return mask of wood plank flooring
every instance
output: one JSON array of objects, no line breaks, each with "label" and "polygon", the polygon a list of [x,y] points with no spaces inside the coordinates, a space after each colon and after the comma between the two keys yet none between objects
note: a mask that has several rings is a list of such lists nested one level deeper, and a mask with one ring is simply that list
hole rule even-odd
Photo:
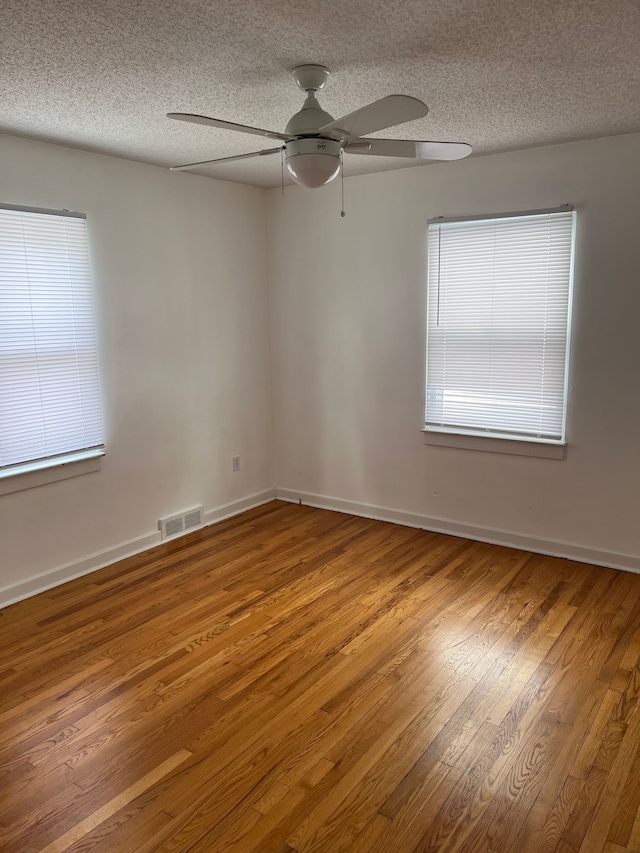
[{"label": "wood plank flooring", "polygon": [[276,501],[0,611],[0,850],[15,853],[373,853],[621,853],[640,849],[640,576]]}]

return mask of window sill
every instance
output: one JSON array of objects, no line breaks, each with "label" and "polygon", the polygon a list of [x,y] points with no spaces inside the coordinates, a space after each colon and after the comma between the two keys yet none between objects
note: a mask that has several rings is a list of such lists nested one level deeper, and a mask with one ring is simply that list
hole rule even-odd
[{"label": "window sill", "polygon": [[423,429],[424,441],[428,445],[477,451],[492,452],[515,455],[562,460],[566,458],[566,444],[555,444],[522,440],[506,439],[449,433]]},{"label": "window sill", "polygon": [[105,454],[104,447],[62,455],[58,457],[26,463],[0,471],[0,495],[3,495],[94,472],[99,471],[101,467],[101,459]]}]

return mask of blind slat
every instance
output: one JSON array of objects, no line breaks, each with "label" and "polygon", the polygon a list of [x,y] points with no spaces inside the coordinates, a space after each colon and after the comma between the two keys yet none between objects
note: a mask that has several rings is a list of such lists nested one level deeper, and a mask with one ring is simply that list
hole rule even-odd
[{"label": "blind slat", "polygon": [[428,280],[426,428],[478,432],[554,441],[565,441],[566,374],[575,217],[574,211],[430,224],[428,238]]}]

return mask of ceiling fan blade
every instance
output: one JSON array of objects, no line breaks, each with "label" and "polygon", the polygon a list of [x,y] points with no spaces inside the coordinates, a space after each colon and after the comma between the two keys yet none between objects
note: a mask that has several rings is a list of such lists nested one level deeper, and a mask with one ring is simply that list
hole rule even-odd
[{"label": "ceiling fan blade", "polygon": [[226,157],[177,166],[170,167],[170,170],[187,170],[201,166],[234,161],[277,153],[281,151],[281,147],[267,149],[250,153]]},{"label": "ceiling fan blade", "polygon": [[256,128],[200,115],[195,114],[177,113],[168,113],[167,117],[173,119],[207,125],[235,131],[287,141],[293,138],[289,135],[273,131]]},{"label": "ceiling fan blade", "polygon": [[472,147],[465,143],[403,140],[373,139],[355,139],[347,144],[344,150],[348,153],[382,156],[403,157],[425,160],[433,160],[448,161],[462,159],[472,153]]},{"label": "ceiling fan blade", "polygon": [[319,132],[322,136],[328,134],[340,139],[359,137],[426,116],[429,108],[423,102],[416,98],[404,95],[390,95],[375,102],[320,128]]}]

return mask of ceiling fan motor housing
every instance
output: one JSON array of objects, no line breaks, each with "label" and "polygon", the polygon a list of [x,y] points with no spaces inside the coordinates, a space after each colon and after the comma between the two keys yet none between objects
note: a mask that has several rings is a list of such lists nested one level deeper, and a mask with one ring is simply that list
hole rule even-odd
[{"label": "ceiling fan motor housing", "polygon": [[309,188],[318,188],[328,183],[336,177],[340,169],[340,160],[341,145],[339,141],[317,137],[308,137],[287,142],[285,150],[285,159],[288,172],[296,183]]}]

